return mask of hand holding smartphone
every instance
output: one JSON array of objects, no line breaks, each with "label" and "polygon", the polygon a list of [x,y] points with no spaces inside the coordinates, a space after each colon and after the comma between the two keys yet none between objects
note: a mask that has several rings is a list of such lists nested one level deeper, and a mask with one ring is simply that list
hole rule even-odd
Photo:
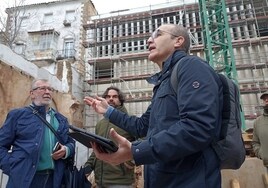
[{"label": "hand holding smartphone", "polygon": [[59,150],[60,148],[61,147],[59,142],[57,142],[54,147],[52,153],[53,153]]}]

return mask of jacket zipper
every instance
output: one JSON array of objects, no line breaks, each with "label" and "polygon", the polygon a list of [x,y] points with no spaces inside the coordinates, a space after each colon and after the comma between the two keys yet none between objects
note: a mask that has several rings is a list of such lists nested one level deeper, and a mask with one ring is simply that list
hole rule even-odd
[{"label": "jacket zipper", "polygon": [[[101,174],[100,183],[101,188],[103,185],[103,161],[101,161],[101,172],[100,176]],[[105,133],[105,137],[108,138],[109,123],[109,122],[108,120],[108,125],[104,127],[106,127]]]}]

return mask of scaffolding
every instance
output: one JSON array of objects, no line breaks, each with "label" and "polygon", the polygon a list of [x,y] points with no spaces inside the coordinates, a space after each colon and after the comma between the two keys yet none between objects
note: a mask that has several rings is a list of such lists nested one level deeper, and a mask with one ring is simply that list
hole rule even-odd
[{"label": "scaffolding", "polygon": [[[87,40],[83,42],[88,52],[88,66],[86,80],[89,85],[90,95],[97,94],[101,94],[109,85],[114,85],[123,90],[127,98],[126,107],[131,114],[140,115],[145,111],[150,101],[152,94],[152,86],[144,80],[154,73],[159,71],[158,67],[147,59],[148,52],[147,51],[146,41],[154,30],[164,23],[170,23],[181,24],[187,28],[191,37],[191,54],[199,56],[205,59],[206,55],[204,47],[204,33],[202,32],[200,11],[198,1],[187,3],[183,1],[174,1],[168,3],[128,10],[115,11],[108,14],[91,17],[87,24],[83,25],[87,32]],[[247,128],[252,126],[252,120],[256,118],[260,113],[260,105],[259,94],[268,89],[268,72],[267,68],[268,64],[268,3],[260,0],[227,0],[226,5],[227,20],[229,28],[235,63],[237,74],[237,80],[239,84]],[[97,117],[93,122],[99,121]]]}]

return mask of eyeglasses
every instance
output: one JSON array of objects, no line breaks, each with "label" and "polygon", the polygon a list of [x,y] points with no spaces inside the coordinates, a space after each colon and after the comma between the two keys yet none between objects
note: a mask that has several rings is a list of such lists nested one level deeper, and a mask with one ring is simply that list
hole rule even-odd
[{"label": "eyeglasses", "polygon": [[43,92],[45,92],[47,90],[50,92],[54,92],[54,89],[50,87],[37,87],[33,89],[32,90],[32,91],[39,90]]},{"label": "eyeglasses", "polygon": [[154,39],[160,36],[161,36],[161,32],[164,33],[170,34],[171,35],[175,37],[180,37],[176,35],[171,33],[171,32],[166,31],[159,29],[155,30],[151,35],[152,39]]}]

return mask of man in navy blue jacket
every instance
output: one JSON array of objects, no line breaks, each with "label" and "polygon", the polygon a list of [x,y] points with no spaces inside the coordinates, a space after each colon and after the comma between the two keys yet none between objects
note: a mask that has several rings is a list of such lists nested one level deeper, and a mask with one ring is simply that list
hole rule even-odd
[{"label": "man in navy blue jacket", "polygon": [[[129,116],[119,111],[108,105],[103,98],[98,97],[94,98],[90,97],[85,97],[85,103],[92,106],[96,112],[103,114],[112,123],[139,137],[145,137],[145,139],[131,143],[119,135],[112,129],[110,132],[111,137],[117,141],[119,147],[118,151],[112,154],[101,153],[94,143],[93,148],[97,158],[113,164],[118,164],[133,159],[137,165],[144,164],[144,188],[151,188],[217,188],[221,188],[220,162],[210,145],[213,140],[219,137],[221,121],[222,97],[222,86],[219,78],[212,68],[203,60],[198,57],[188,55],[190,44],[190,39],[186,29],[181,26],[173,24],[165,24],[156,29],[148,40],[148,44],[149,54],[148,58],[159,66],[161,71],[150,78],[149,82],[155,85],[153,91],[154,94],[150,105],[145,113],[140,117]],[[170,79],[172,68],[181,60],[177,71],[178,83],[177,95],[173,90],[170,83]]]},{"label": "man in navy blue jacket", "polygon": [[[67,118],[62,115],[49,106],[52,100],[53,89],[47,80],[41,79],[33,81],[30,92],[30,96],[32,101],[31,108],[27,107],[15,109],[9,112],[3,125],[0,129],[0,167],[9,177],[6,188],[61,188],[61,184],[65,166],[64,159],[74,156],[75,150],[75,142],[67,135],[69,128]],[[34,114],[32,109],[37,110],[40,115],[49,122],[57,132],[61,140],[59,146],[56,151],[53,152],[53,148],[58,140],[50,129]]]}]

